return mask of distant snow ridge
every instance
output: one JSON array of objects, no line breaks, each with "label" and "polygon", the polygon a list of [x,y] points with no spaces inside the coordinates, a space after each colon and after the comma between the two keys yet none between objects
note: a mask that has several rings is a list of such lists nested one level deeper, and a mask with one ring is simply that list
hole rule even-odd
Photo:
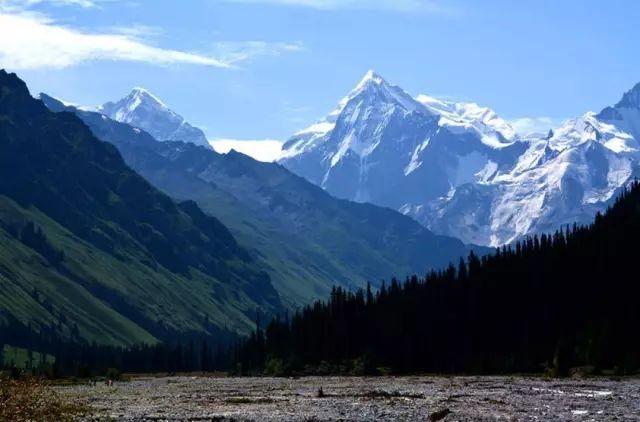
[{"label": "distant snow ridge", "polygon": [[138,87],[133,89],[129,95],[116,102],[109,102],[99,107],[98,111],[119,122],[126,123],[144,130],[160,141],[183,141],[209,147],[205,134],[199,129],[186,122],[183,117],[171,110],[158,98],[143,88]]},{"label": "distant snow ridge", "polygon": [[433,231],[457,237],[466,242],[495,246],[505,244],[528,234],[552,231],[563,225],[590,221],[598,210],[603,210],[622,187],[637,176],[640,159],[640,83],[625,95],[615,106],[568,121],[546,135],[519,136],[511,125],[490,109],[471,103],[450,102],[423,95],[414,98],[398,87],[391,85],[371,70],[325,119],[293,135],[283,146],[283,156],[280,163],[339,197],[391,207],[411,216]]}]

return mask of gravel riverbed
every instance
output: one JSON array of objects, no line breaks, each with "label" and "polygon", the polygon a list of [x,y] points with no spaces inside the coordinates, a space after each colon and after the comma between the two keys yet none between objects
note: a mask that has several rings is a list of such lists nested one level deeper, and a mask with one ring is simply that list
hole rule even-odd
[{"label": "gravel riverbed", "polygon": [[615,379],[553,380],[519,377],[446,377],[417,376],[413,377],[390,377],[358,378],[352,377],[262,378],[169,377],[163,378],[141,378],[108,386],[100,384],[96,386],[81,385],[56,387],[61,393],[87,402],[96,411],[92,419],[101,420],[106,419],[130,421],[164,420],[295,421],[337,420],[346,421],[402,420],[443,421],[488,420],[587,421],[640,421],[640,379]]}]

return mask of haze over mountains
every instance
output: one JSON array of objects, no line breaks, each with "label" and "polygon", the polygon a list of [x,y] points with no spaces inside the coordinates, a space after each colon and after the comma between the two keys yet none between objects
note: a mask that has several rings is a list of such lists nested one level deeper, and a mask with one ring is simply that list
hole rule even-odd
[{"label": "haze over mountains", "polygon": [[465,242],[495,246],[505,244],[528,234],[554,230],[562,225],[589,221],[597,211],[605,209],[619,190],[638,174],[638,141],[640,122],[639,85],[627,93],[618,104],[564,123],[561,127],[545,135],[520,136],[508,123],[491,110],[472,103],[455,103],[421,95],[415,98],[370,71],[325,119],[297,133],[284,144],[281,164],[338,197],[390,207],[409,215],[434,232],[459,238]]},{"label": "haze over mountains", "polygon": [[398,274],[406,275],[444,266],[473,249],[479,253],[487,253],[490,249],[466,246],[456,239],[435,235],[411,219],[394,211],[371,205],[335,199],[318,187],[274,163],[261,163],[239,153],[220,154],[200,146],[182,142],[159,142],[145,131],[111,119],[100,113],[70,107],[42,93],[39,97],[52,111],[72,111],[86,123],[97,137],[116,146],[128,164],[153,184],[173,197],[182,200],[194,200],[206,211],[222,220],[270,276],[284,303],[292,308],[326,296],[335,284],[354,290],[371,282],[375,287],[383,279]]},{"label": "haze over mountains", "polygon": [[[503,245],[529,234],[551,231],[563,225],[590,221],[596,211],[605,209],[623,186],[637,175],[640,112],[637,104],[638,86],[627,93],[619,103],[598,113],[588,113],[544,134],[520,134],[507,122],[490,109],[473,103],[455,103],[420,94],[414,98],[400,88],[389,83],[373,71],[369,72],[326,118],[295,134],[283,146],[282,165],[339,198],[385,206],[402,212],[436,233],[456,237],[466,243],[493,246]],[[100,106],[98,110],[117,121],[126,123],[148,132],[157,140],[179,140],[207,146],[203,133],[190,125],[155,96],[142,88],[135,88],[126,98]]]}]

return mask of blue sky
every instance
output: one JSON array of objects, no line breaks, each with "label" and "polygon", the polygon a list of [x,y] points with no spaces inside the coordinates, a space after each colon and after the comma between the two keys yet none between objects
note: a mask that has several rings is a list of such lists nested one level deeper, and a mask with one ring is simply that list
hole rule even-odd
[{"label": "blue sky", "polygon": [[36,93],[42,91],[81,105],[97,105],[126,95],[134,85],[147,88],[194,124],[202,127],[210,138],[282,140],[328,113],[370,68],[414,95],[421,93],[460,100],[471,100],[490,107],[509,120],[526,117],[558,120],[601,108],[618,100],[622,93],[640,80],[639,34],[640,1],[545,0],[534,1],[390,0],[195,0],[183,1],[135,0],[0,0],[0,65],[18,73]]}]

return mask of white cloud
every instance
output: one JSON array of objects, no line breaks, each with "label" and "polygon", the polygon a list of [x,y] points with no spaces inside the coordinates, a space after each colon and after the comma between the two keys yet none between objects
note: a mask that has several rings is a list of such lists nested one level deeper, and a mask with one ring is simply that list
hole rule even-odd
[{"label": "white cloud", "polygon": [[[90,61],[105,60],[142,62],[158,65],[188,64],[224,68],[236,67],[238,63],[258,56],[275,55],[302,50],[302,45],[294,43],[271,43],[258,41],[214,43],[211,54],[206,54],[169,49],[154,46],[144,39],[158,32],[156,28],[141,26],[127,29],[115,28],[98,33],[90,33],[58,24],[49,17],[28,11],[6,12],[8,9],[0,7],[0,67],[16,70],[48,68],[65,68]],[[89,7],[95,0],[57,0],[67,2],[72,2]]]},{"label": "white cloud", "polygon": [[73,6],[85,8],[91,8],[96,7],[101,3],[115,1],[117,0],[0,0],[0,8],[4,10],[9,10],[13,11],[22,10],[27,10],[36,6],[49,4],[55,6]]},{"label": "white cloud", "polygon": [[44,68],[64,68],[89,61],[106,60],[145,62],[158,65],[187,64],[227,68],[237,67],[238,63],[260,56],[273,56],[304,50],[301,43],[270,42],[260,41],[227,41],[213,43],[210,50],[205,53],[199,53],[156,47],[148,40],[163,32],[161,28],[142,25],[134,25],[106,28],[92,32],[85,31],[60,24],[41,12],[40,6],[71,6],[83,8],[99,8],[108,3],[117,3],[121,5],[133,5],[138,4],[129,0],[0,0],[0,67],[16,70]]},{"label": "white cloud", "polygon": [[222,41],[214,44],[213,48],[214,54],[226,63],[232,64],[236,64],[240,62],[247,61],[253,58],[261,56],[278,56],[284,53],[293,52],[298,52],[304,49],[301,43],[268,42],[262,41]]},{"label": "white cloud", "polygon": [[542,116],[540,117],[527,117],[511,119],[509,122],[519,134],[538,133],[545,133],[561,124],[564,119],[559,119],[546,116]]},{"label": "white cloud", "polygon": [[282,153],[281,149],[283,142],[276,140],[247,140],[225,139],[215,139],[208,141],[214,150],[220,153],[227,153],[232,149],[243,154],[250,156],[259,161],[268,162],[272,162],[281,157]]},{"label": "white cloud", "polygon": [[134,25],[122,26],[114,26],[106,29],[115,34],[124,35],[132,39],[137,40],[141,40],[148,39],[152,37],[156,37],[163,34],[164,31],[160,28],[156,26],[151,26],[139,24]]},{"label": "white cloud", "polygon": [[453,12],[452,8],[443,5],[441,1],[437,0],[225,0],[229,2],[242,3],[256,3],[285,5],[307,7],[323,10],[352,9],[385,10],[407,12],[414,12],[418,11],[423,12],[449,14]]},{"label": "white cloud", "polygon": [[59,6],[77,6],[85,8],[95,7],[102,1],[98,0],[27,0],[26,2],[31,4],[48,3]]},{"label": "white cloud", "polygon": [[12,69],[63,68],[93,60],[116,60],[144,62],[163,65],[176,64],[191,64],[218,67],[230,67],[230,64],[211,56],[155,47],[147,44],[129,35],[117,33],[88,33],[57,25],[50,19],[43,16],[31,14],[10,14],[0,13],[0,66]]}]

